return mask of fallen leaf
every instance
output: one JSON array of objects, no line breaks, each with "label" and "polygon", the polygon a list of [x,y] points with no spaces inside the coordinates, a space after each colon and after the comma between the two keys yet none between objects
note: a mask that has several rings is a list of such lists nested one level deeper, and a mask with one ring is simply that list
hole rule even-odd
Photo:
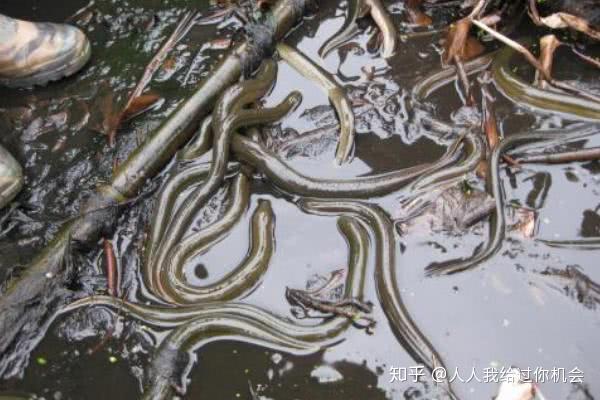
[{"label": "fallen leaf", "polygon": [[117,129],[120,123],[122,114],[119,110],[119,107],[115,98],[115,94],[106,81],[100,83],[100,87],[89,109],[96,112],[91,114],[88,128],[101,134],[107,135],[110,144],[113,144]]},{"label": "fallen leaf", "polygon": [[467,18],[464,18],[451,25],[447,35],[444,47],[445,49],[443,56],[443,60],[444,64],[451,64],[455,58],[457,58],[463,61],[468,61],[478,56],[484,52],[485,48],[476,38],[469,36],[469,34],[472,24],[471,20]]},{"label": "fallen leaf", "polygon": [[128,106],[123,112],[123,114],[120,123],[130,120],[148,111],[160,100],[159,96],[153,93],[147,93],[139,96],[132,100]]},{"label": "fallen leaf", "polygon": [[555,35],[550,34],[546,35],[540,39],[540,53],[539,60],[543,70],[542,74],[537,73],[536,81],[536,85],[542,88],[547,88],[548,82],[541,77],[544,76],[552,76],[552,72],[554,56],[555,51],[562,43],[557,39]]},{"label": "fallen leaf", "polygon": [[419,26],[427,26],[432,24],[432,19],[419,8],[423,0],[407,0],[406,5],[406,12],[411,22]]}]

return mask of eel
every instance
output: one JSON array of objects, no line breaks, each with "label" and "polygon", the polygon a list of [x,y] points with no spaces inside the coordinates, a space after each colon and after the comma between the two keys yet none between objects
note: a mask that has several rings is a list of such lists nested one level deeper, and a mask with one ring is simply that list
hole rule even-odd
[{"label": "eel", "polygon": [[[439,89],[455,80],[457,73],[456,66],[452,65],[437,70],[418,81],[412,90],[413,96],[416,100],[421,101],[426,99]],[[471,75],[482,71],[488,68],[492,64],[494,53],[483,55],[473,60],[464,63],[464,70],[467,75]]]},{"label": "eel", "polygon": [[368,9],[373,20],[380,30],[383,38],[382,43],[382,57],[386,59],[395,55],[399,40],[395,26],[390,16],[381,0],[364,0],[365,5]]},{"label": "eel", "polygon": [[559,113],[572,118],[588,120],[600,121],[600,103],[573,95],[556,91],[542,89],[529,84],[523,81],[512,72],[510,62],[515,52],[511,47],[505,47],[498,52],[492,64],[492,72],[495,85],[503,95],[516,104],[520,105],[524,105],[536,110],[548,113]]},{"label": "eel", "polygon": [[497,253],[501,246],[505,233],[504,196],[499,175],[499,166],[502,155],[508,150],[523,143],[532,142],[554,142],[557,140],[568,140],[581,137],[590,133],[583,130],[583,132],[573,131],[557,133],[550,131],[539,131],[512,135],[504,139],[493,151],[488,160],[489,184],[495,203],[495,209],[491,219],[489,239],[484,249],[465,259],[453,260],[437,263],[433,263],[426,268],[426,276],[446,275],[473,269],[491,258]]},{"label": "eel", "polygon": [[578,239],[570,240],[559,240],[537,239],[536,240],[550,247],[563,248],[573,249],[580,250],[595,250],[600,249],[600,238],[596,237],[591,237],[587,238]]},{"label": "eel", "polygon": [[157,250],[156,255],[151,261],[155,266],[151,266],[150,270],[155,270],[157,266],[164,265],[171,249],[180,241],[197,211],[205,204],[219,187],[223,181],[227,164],[229,160],[229,149],[232,135],[240,127],[277,120],[299,104],[301,97],[297,92],[293,92],[276,107],[269,109],[263,109],[260,113],[255,110],[242,108],[246,105],[263,96],[271,88],[276,72],[276,64],[270,60],[263,62],[256,78],[238,84],[225,91],[218,102],[213,113],[211,127],[213,134],[212,160],[209,174],[204,183],[193,191],[182,205],[174,214],[166,228]]},{"label": "eel", "polygon": [[341,28],[320,47],[319,51],[319,55],[323,58],[327,56],[332,51],[344,44],[358,34],[358,29],[357,20],[366,14],[363,10],[364,6],[361,0],[347,0],[348,6],[348,14]]},{"label": "eel", "polygon": [[434,163],[421,164],[403,169],[381,174],[340,180],[330,179],[322,179],[305,176],[292,168],[279,157],[260,144],[238,134],[234,134],[232,140],[232,150],[239,160],[252,166],[265,175],[281,190],[294,195],[327,198],[345,198],[349,197],[366,198],[385,195],[393,192],[403,187],[423,174],[435,171],[446,167],[457,160],[461,152],[451,146],[445,154]]},{"label": "eel", "polygon": [[468,129],[459,136],[457,142],[465,144],[466,150],[466,157],[457,164],[435,171],[431,173],[422,175],[407,188],[411,195],[420,193],[434,189],[440,185],[447,185],[449,181],[461,179],[467,174],[475,170],[481,161],[485,158],[486,146],[481,135],[470,129]]},{"label": "eel", "polygon": [[354,148],[355,126],[354,114],[351,103],[345,91],[333,78],[330,74],[307,58],[303,53],[281,42],[277,46],[277,50],[282,59],[305,77],[317,83],[320,88],[324,89],[337,114],[340,124],[340,133],[336,150],[336,162],[340,165],[348,161]]},{"label": "eel", "polygon": [[[313,353],[324,347],[333,345],[341,340],[338,336],[353,324],[348,318],[339,316],[323,319],[319,324],[307,325],[296,323],[252,305],[232,302],[215,302],[185,307],[153,306],[133,303],[109,296],[92,296],[73,302],[60,310],[55,316],[63,315],[78,309],[91,306],[103,306],[137,319],[144,323],[162,328],[174,328],[161,342],[152,360],[144,386],[144,399],[171,399],[175,393],[176,379],[183,380],[192,367],[193,359],[192,354],[205,344],[219,340],[236,340],[252,343],[276,350],[299,355]],[[348,264],[348,272],[344,289],[346,297],[363,299],[365,275],[368,257],[369,239],[368,233],[357,219],[349,217],[339,217],[338,228],[347,241],[349,249]]]},{"label": "eel", "polygon": [[211,125],[212,127],[212,118],[209,114],[202,122],[196,134],[184,148],[178,152],[177,156],[178,160],[192,160],[202,156],[211,149],[213,139]]},{"label": "eel", "polygon": [[319,55],[324,58],[332,51],[345,43],[358,34],[358,19],[370,14],[373,20],[380,30],[383,36],[382,51],[382,56],[387,59],[395,55],[399,40],[395,26],[390,16],[381,0],[348,0],[348,15],[342,27],[329,39],[323,44],[319,50]]},{"label": "eel", "polygon": [[[163,275],[161,282],[171,303],[183,305],[206,303],[213,301],[228,301],[237,299],[256,288],[267,270],[271,258],[274,252],[274,240],[275,218],[269,201],[260,199],[258,205],[252,217],[251,225],[250,246],[247,254],[237,267],[216,282],[205,286],[195,286],[187,283],[184,273],[184,266],[189,259],[200,252],[194,249],[190,250],[183,241],[181,248],[176,247],[173,255],[169,257],[168,265],[161,269]],[[244,207],[234,207],[233,211],[223,217],[228,219],[222,224],[199,238],[215,241],[211,236],[218,236],[220,232],[228,228],[232,221],[236,221],[236,210]]]},{"label": "eel", "polygon": [[[210,163],[206,162],[198,162],[194,160],[190,162],[180,171],[171,176],[165,183],[159,193],[150,222],[150,229],[148,237],[145,242],[144,271],[144,275],[147,287],[154,291],[155,286],[154,274],[150,272],[152,261],[156,255],[157,250],[167,225],[172,216],[175,204],[182,191],[186,188],[202,182],[206,177],[210,170]],[[238,164],[230,162],[226,173],[235,173],[239,168]]]},{"label": "eel", "polygon": [[[379,301],[393,331],[399,341],[411,357],[431,371],[437,366],[443,366],[443,359],[413,321],[402,299],[401,292],[398,286],[396,274],[396,243],[394,239],[393,224],[389,216],[378,206],[351,200],[320,200],[304,198],[298,201],[299,208],[310,214],[335,216],[340,215],[351,216],[359,219],[368,225],[372,232],[376,249],[375,256],[375,278],[377,293]],[[444,382],[447,392],[455,400],[457,396],[452,392],[449,382]]]}]

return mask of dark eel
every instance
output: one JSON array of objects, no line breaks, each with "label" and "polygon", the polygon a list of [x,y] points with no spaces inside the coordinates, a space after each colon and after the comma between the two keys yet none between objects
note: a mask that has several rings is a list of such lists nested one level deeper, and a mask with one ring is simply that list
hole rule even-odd
[{"label": "dark eel", "polygon": [[[376,249],[375,258],[375,277],[377,292],[380,303],[394,333],[407,352],[412,356],[414,360],[422,364],[431,371],[437,366],[443,366],[443,359],[425,336],[418,328],[405,306],[398,286],[396,274],[396,244],[394,237],[392,221],[386,213],[378,206],[351,200],[318,200],[306,198],[299,200],[299,207],[310,214],[335,216],[340,215],[350,215],[363,221],[368,225],[372,232]],[[448,382],[446,382],[446,389],[453,399],[457,398],[452,391]]]},{"label": "dark eel", "polygon": [[579,119],[595,120],[596,121],[600,120],[600,103],[582,98],[574,95],[551,90],[547,90],[539,88],[524,82],[517,77],[511,69],[510,62],[515,52],[512,48],[505,46],[496,56],[492,65],[492,71],[495,84],[498,89],[510,100],[516,104],[523,105],[545,112],[559,113]]},{"label": "dark eel", "polygon": [[504,196],[499,175],[499,166],[502,155],[508,150],[523,143],[532,142],[554,142],[557,140],[570,140],[574,138],[578,138],[589,134],[589,132],[576,130],[570,132],[558,133],[550,131],[532,132],[512,135],[504,139],[494,150],[488,160],[489,184],[495,203],[495,211],[492,216],[490,230],[490,236],[487,244],[483,250],[466,259],[453,260],[440,263],[433,263],[426,268],[426,272],[427,276],[452,274],[459,272],[472,269],[485,262],[495,255],[500,248],[505,234]]},{"label": "dark eel", "polygon": [[550,247],[563,248],[575,249],[580,250],[595,250],[600,249],[600,238],[596,237],[589,237],[591,238],[586,238],[570,240],[559,240],[537,239],[536,240]]},{"label": "dark eel", "polygon": [[474,171],[480,163],[485,157],[486,148],[482,136],[472,129],[466,129],[460,136],[456,143],[464,143],[466,150],[466,157],[457,164],[423,175],[416,180],[407,188],[411,195],[425,191],[429,191],[435,188],[441,184],[445,185],[452,180],[462,179],[464,175]]},{"label": "dark eel", "polygon": [[[192,285],[186,282],[183,269],[187,261],[202,250],[196,242],[189,245],[185,241],[175,248],[174,254],[169,257],[168,264],[161,269],[162,276],[161,283],[164,292],[170,303],[181,304],[197,304],[215,301],[225,301],[237,299],[254,289],[260,282],[260,278],[265,274],[274,250],[274,215],[269,201],[260,199],[251,221],[251,228],[250,247],[243,261],[229,273],[215,283],[200,287]],[[208,241],[213,242],[216,240],[212,236],[220,236],[229,229],[238,219],[238,210],[245,211],[245,205],[239,206],[234,205],[232,211],[225,215],[223,219],[217,222],[218,226],[202,235],[197,242]]]},{"label": "dark eel", "polygon": [[[219,340],[237,340],[253,343],[283,352],[301,355],[315,352],[324,347],[332,345],[340,341],[339,335],[353,323],[344,317],[327,318],[317,325],[301,325],[252,305],[228,302],[229,303],[216,302],[185,307],[152,306],[132,303],[108,296],[93,296],[76,301],[62,309],[59,314],[65,314],[81,307],[94,306],[103,306],[112,308],[148,324],[163,328],[177,327],[161,343],[153,359],[145,385],[144,399],[171,399],[174,394],[174,387],[178,378],[185,377],[193,365],[191,354],[205,344]],[[349,247],[348,270],[345,287],[345,297],[359,299],[363,297],[365,273],[368,257],[369,239],[368,234],[358,221],[349,217],[339,217],[338,227],[346,239]]]},{"label": "dark eel", "polygon": [[293,195],[330,198],[345,198],[349,197],[366,198],[385,195],[394,192],[425,173],[436,171],[453,163],[460,156],[460,152],[454,147],[450,147],[444,156],[434,163],[422,164],[391,172],[375,175],[342,180],[326,179],[321,179],[305,176],[293,169],[280,158],[262,145],[238,134],[234,134],[232,140],[232,150],[238,159],[252,166],[265,175],[279,188]]},{"label": "dark eel", "polygon": [[318,84],[327,94],[330,101],[333,105],[339,120],[340,126],[340,132],[338,140],[338,145],[336,149],[336,160],[339,165],[347,162],[350,157],[354,147],[355,126],[354,121],[354,115],[350,100],[346,94],[345,89],[341,87],[329,73],[314,63],[299,51],[281,42],[277,46],[277,50],[281,57],[291,66],[305,77],[310,79]]},{"label": "dark eel", "polygon": [[271,86],[276,72],[276,64],[271,60],[263,63],[256,78],[236,85],[224,92],[217,104],[212,118],[213,144],[211,169],[205,182],[191,193],[181,207],[176,211],[166,229],[155,256],[151,261],[155,266],[149,267],[154,270],[158,266],[165,265],[167,257],[172,248],[180,241],[197,211],[205,204],[223,181],[229,157],[229,150],[231,137],[238,128],[255,124],[271,122],[279,119],[298,105],[301,99],[299,93],[293,92],[277,106],[271,109],[254,110],[241,108],[263,96]]},{"label": "dark eel", "polygon": [[[156,288],[155,281],[155,275],[151,270],[153,260],[167,224],[172,217],[175,204],[178,197],[185,188],[195,185],[200,184],[210,171],[210,162],[199,162],[195,160],[187,163],[181,170],[170,177],[166,182],[160,192],[154,208],[152,217],[150,223],[150,230],[148,238],[145,242],[145,248],[144,275],[147,286],[153,293]],[[238,169],[238,165],[231,162],[227,169],[227,173],[235,173]]]},{"label": "dark eel", "polygon": [[[428,98],[434,92],[456,79],[457,73],[455,65],[444,67],[419,80],[413,88],[412,93],[417,100],[422,101]],[[483,55],[473,60],[464,63],[464,69],[467,75],[469,75],[483,71],[491,64],[495,53],[492,53]]]},{"label": "dark eel", "polygon": [[184,148],[178,153],[177,158],[180,160],[192,160],[202,156],[211,149],[213,139],[211,125],[212,127],[212,118],[209,114],[202,122],[196,134]]},{"label": "dark eel", "polygon": [[358,29],[357,20],[364,15],[363,8],[363,4],[361,0],[347,0],[348,8],[348,14],[341,28],[330,38],[323,44],[319,50],[319,55],[324,58],[332,51],[351,39],[358,34]]}]

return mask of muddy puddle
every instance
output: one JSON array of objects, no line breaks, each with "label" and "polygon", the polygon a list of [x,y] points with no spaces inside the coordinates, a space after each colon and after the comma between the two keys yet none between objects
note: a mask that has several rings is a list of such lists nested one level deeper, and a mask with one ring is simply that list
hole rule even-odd
[{"label": "muddy puddle", "polygon": [[[395,279],[408,313],[444,362],[458,399],[490,399],[497,394],[501,373],[512,366],[544,375],[538,386],[547,399],[589,400],[600,396],[600,303],[598,250],[551,247],[541,240],[573,240],[600,236],[600,162],[590,161],[554,165],[528,164],[516,169],[501,165],[500,178],[509,226],[523,221],[516,213],[525,210],[530,218],[528,226],[507,230],[499,252],[474,269],[447,276],[425,276],[428,265],[471,256],[489,241],[488,218],[464,230],[433,229],[431,221],[394,225]],[[207,1],[99,0],[75,19],[92,41],[93,59],[80,74],[35,90],[0,89],[0,142],[22,163],[27,179],[0,231],[0,282],[20,275],[22,267],[51,240],[64,222],[77,215],[81,203],[96,186],[110,180],[114,165],[122,162],[198,85],[227,51],[227,38],[237,38],[243,25],[235,16],[208,19],[218,9]],[[302,92],[302,104],[280,121],[262,128],[267,145],[303,175],[331,179],[345,179],[384,173],[439,159],[453,139],[452,134],[433,130],[424,115],[456,127],[468,118],[454,81],[436,91],[417,107],[410,97],[414,86],[440,68],[441,31],[415,35],[398,3],[388,7],[403,36],[396,55],[386,61],[369,47],[374,28],[368,22],[352,44],[321,59],[318,48],[343,25],[346,7],[323,1],[318,12],[293,31],[285,40],[331,73],[349,92],[356,118],[356,140],[353,161],[336,167],[336,117],[324,91],[280,60],[274,89],[262,100],[264,107],[278,104],[292,89]],[[375,278],[377,242],[369,239],[363,300],[373,302],[372,318],[377,322],[373,334],[351,326],[326,348],[306,356],[264,346],[241,335],[213,335],[191,354],[194,366],[175,385],[186,390],[185,399],[434,399],[444,393],[398,340],[379,301]],[[45,334],[17,344],[26,350],[2,364],[1,393],[32,393],[44,399],[140,399],[155,349],[173,328],[144,324],[119,309],[97,306],[60,314],[48,326]],[[338,217],[308,213],[300,207],[299,197],[279,189],[257,172],[251,183],[249,205],[230,233],[204,254],[193,259],[184,270],[187,281],[201,286],[219,281],[244,259],[248,253],[254,209],[268,199],[274,214],[274,251],[261,283],[239,301],[308,326],[316,321],[294,319],[285,288],[307,289],[307,283],[348,267],[348,242],[337,226]],[[133,303],[150,304],[155,300],[143,280],[143,247],[159,188],[176,168],[173,161],[156,177],[148,181],[137,198],[122,208],[112,240],[117,261],[119,296]],[[172,49],[148,88],[161,99],[151,110],[119,127],[115,147],[109,147],[106,132],[110,117],[123,103],[151,58],[171,32],[184,11],[194,9],[204,18]],[[569,143],[571,149],[600,146],[600,124],[511,102],[491,84],[499,130],[504,136],[542,130],[587,130],[592,134]],[[105,258],[100,244],[73,257],[76,278],[69,284],[73,299],[106,292]],[[3,0],[0,13],[37,20],[63,21],[88,3],[84,1]],[[600,94],[598,71],[560,49],[555,60],[555,76]],[[193,221],[190,233],[220,219],[227,206],[232,177]],[[401,215],[406,189],[366,200],[395,218]],[[455,18],[449,12],[433,7],[434,28],[440,30]],[[522,59],[513,58],[514,70],[529,80],[533,71]],[[470,173],[467,179],[473,189],[484,189],[484,183]],[[537,35],[536,29],[524,22],[521,35]],[[313,140],[299,140],[320,129],[324,133]],[[598,56],[600,47],[589,45],[586,52]],[[487,42],[490,51],[498,46]]]}]

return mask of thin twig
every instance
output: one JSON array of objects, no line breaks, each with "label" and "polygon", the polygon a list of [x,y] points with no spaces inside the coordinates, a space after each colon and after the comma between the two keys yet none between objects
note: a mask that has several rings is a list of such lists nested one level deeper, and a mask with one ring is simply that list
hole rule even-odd
[{"label": "thin twig", "polygon": [[541,26],[543,25],[537,6],[536,1],[538,0],[529,0],[529,7],[528,12],[532,20],[536,25]]},{"label": "thin twig", "polygon": [[162,64],[168,53],[189,31],[193,25],[193,22],[197,15],[197,13],[191,12],[187,12],[180,20],[177,26],[171,35],[165,42],[146,67],[143,74],[134,90],[131,93],[124,109],[127,109],[131,104],[135,98],[139,97],[148,84],[152,77]]},{"label": "thin twig", "polygon": [[75,22],[77,18],[85,12],[89,10],[91,7],[95,5],[95,0],[90,0],[88,4],[78,10],[73,14],[65,19],[65,22],[69,23],[71,22]]},{"label": "thin twig", "polygon": [[114,297],[118,297],[118,275],[116,259],[114,251],[112,242],[108,239],[104,239],[104,251],[106,262],[107,286],[109,295]]},{"label": "thin twig", "polygon": [[573,151],[548,154],[543,154],[527,155],[520,157],[517,159],[519,163],[546,163],[551,164],[575,162],[588,161],[596,160],[600,159],[600,148],[594,148],[590,149],[585,149]]},{"label": "thin twig", "polygon": [[600,69],[600,60],[584,54],[575,48],[575,46],[571,45],[569,46],[573,53],[589,64],[595,67]]},{"label": "thin twig", "polygon": [[479,0],[477,4],[476,4],[467,18],[472,20],[475,19],[479,18],[487,6],[489,2],[489,0]]},{"label": "thin twig", "polygon": [[[472,23],[489,34],[493,37],[507,45],[516,51],[520,53],[526,58],[528,62],[542,73],[544,72],[542,67],[538,60],[533,55],[529,50],[519,43],[511,39],[490,27],[484,23],[476,19],[472,19]],[[543,77],[549,81],[553,79],[544,75]]]},{"label": "thin twig", "polygon": [[129,97],[121,113],[117,119],[115,125],[110,132],[108,132],[109,143],[111,147],[114,146],[116,133],[118,127],[129,113],[129,109],[137,98],[140,96],[156,72],[160,67],[169,52],[188,32],[194,26],[198,13],[189,11],[181,18],[175,29],[151,60],[146,67],[134,90],[130,93]]},{"label": "thin twig", "polygon": [[464,92],[465,98],[465,104],[470,107],[475,104],[475,100],[472,93],[470,84],[468,76],[465,70],[464,65],[461,59],[458,55],[455,55],[453,59],[454,63],[456,67],[458,77]]}]

